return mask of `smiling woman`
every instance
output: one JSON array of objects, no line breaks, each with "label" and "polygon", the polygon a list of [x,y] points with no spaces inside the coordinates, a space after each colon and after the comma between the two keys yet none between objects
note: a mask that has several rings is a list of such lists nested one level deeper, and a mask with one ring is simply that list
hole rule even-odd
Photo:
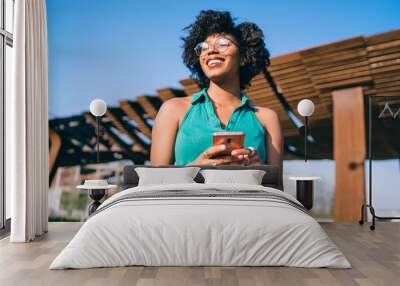
[{"label": "smiling woman", "polygon": [[[151,164],[156,165],[163,165],[173,163],[177,165],[265,164],[273,164],[282,167],[282,154],[283,144],[282,133],[277,113],[270,108],[255,106],[245,94],[243,90],[250,85],[251,79],[269,65],[269,54],[265,46],[263,32],[256,24],[247,22],[236,25],[229,12],[208,10],[200,12],[194,23],[184,29],[189,33],[183,39],[183,61],[191,72],[193,78],[197,80],[202,88],[199,92],[187,97],[170,99],[162,105],[155,120],[152,135]],[[242,147],[231,150],[230,156],[217,156],[226,152],[227,144],[213,145],[212,134],[216,132],[238,132],[244,132],[244,143]]]}]

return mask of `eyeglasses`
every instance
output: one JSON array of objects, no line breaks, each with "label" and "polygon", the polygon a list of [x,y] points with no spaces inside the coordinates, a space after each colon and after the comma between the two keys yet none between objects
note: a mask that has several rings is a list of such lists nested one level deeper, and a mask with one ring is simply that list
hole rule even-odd
[{"label": "eyeglasses", "polygon": [[[230,39],[222,37],[218,37],[220,38],[215,39],[212,45],[214,49],[221,53],[223,53],[230,47],[232,43],[238,46],[238,44],[234,41]],[[199,56],[209,51],[211,45],[209,43],[205,42],[200,42],[195,46],[194,51],[196,52],[197,56]]]}]

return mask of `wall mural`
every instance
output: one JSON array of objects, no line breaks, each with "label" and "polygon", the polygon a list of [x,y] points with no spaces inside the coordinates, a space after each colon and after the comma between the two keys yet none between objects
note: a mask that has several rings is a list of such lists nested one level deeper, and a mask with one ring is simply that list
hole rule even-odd
[{"label": "wall mural", "polygon": [[[361,86],[365,95],[378,94],[384,96],[374,103],[374,135],[372,143],[374,147],[374,184],[380,184],[381,190],[373,184],[376,212],[392,214],[399,207],[400,203],[391,190],[399,188],[399,121],[400,117],[399,102],[392,98],[400,94],[400,87],[397,80],[400,76],[400,63],[390,55],[399,51],[399,47],[393,48],[392,42],[400,37],[400,29],[392,32],[366,37],[357,37],[334,43],[273,58],[267,71],[255,77],[250,87],[244,91],[255,105],[271,107],[278,112],[285,138],[284,167],[284,187],[286,192],[295,194],[295,182],[289,180],[289,176],[316,176],[321,178],[315,185],[315,202],[312,211],[313,215],[322,219],[332,219],[334,210],[333,201],[335,189],[335,165],[333,150],[333,118],[332,91],[343,88]],[[85,179],[104,178],[111,184],[120,185],[123,166],[130,164],[148,164],[151,141],[151,131],[156,114],[163,102],[174,97],[183,97],[199,91],[199,84],[192,79],[186,78],[179,81],[181,88],[159,88],[155,94],[134,96],[120,100],[118,106],[109,106],[104,116],[100,118],[99,163],[97,163],[96,144],[96,118],[88,111],[73,116],[52,118],[49,122],[50,134],[49,142],[50,146],[49,156],[50,168],[49,178],[50,188],[49,198],[50,220],[83,220],[87,217],[88,195],[84,190],[78,191],[75,186],[82,184]],[[295,111],[299,100],[310,98],[315,104],[315,111],[309,122],[308,135],[308,161],[304,163],[304,130],[301,116]]]}]

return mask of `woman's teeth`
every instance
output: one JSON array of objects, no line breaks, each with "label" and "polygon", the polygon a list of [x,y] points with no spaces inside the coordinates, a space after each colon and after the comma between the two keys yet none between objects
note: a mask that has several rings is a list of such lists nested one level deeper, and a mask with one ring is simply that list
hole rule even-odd
[{"label": "woman's teeth", "polygon": [[208,62],[208,66],[214,66],[218,64],[223,62],[222,60],[218,59],[212,59],[214,60],[211,60]]}]

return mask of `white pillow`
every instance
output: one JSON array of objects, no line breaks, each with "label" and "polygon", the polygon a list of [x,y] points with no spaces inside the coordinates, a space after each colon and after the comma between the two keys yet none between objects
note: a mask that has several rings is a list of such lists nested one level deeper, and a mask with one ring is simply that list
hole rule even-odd
[{"label": "white pillow", "polygon": [[204,178],[206,183],[225,183],[246,184],[261,185],[264,176],[266,172],[262,170],[225,170],[208,169],[202,170],[200,172]]},{"label": "white pillow", "polygon": [[153,185],[177,184],[190,183],[196,183],[193,179],[195,178],[200,169],[199,167],[193,167],[171,168],[156,168],[137,167],[135,170],[139,177],[138,186]]}]

